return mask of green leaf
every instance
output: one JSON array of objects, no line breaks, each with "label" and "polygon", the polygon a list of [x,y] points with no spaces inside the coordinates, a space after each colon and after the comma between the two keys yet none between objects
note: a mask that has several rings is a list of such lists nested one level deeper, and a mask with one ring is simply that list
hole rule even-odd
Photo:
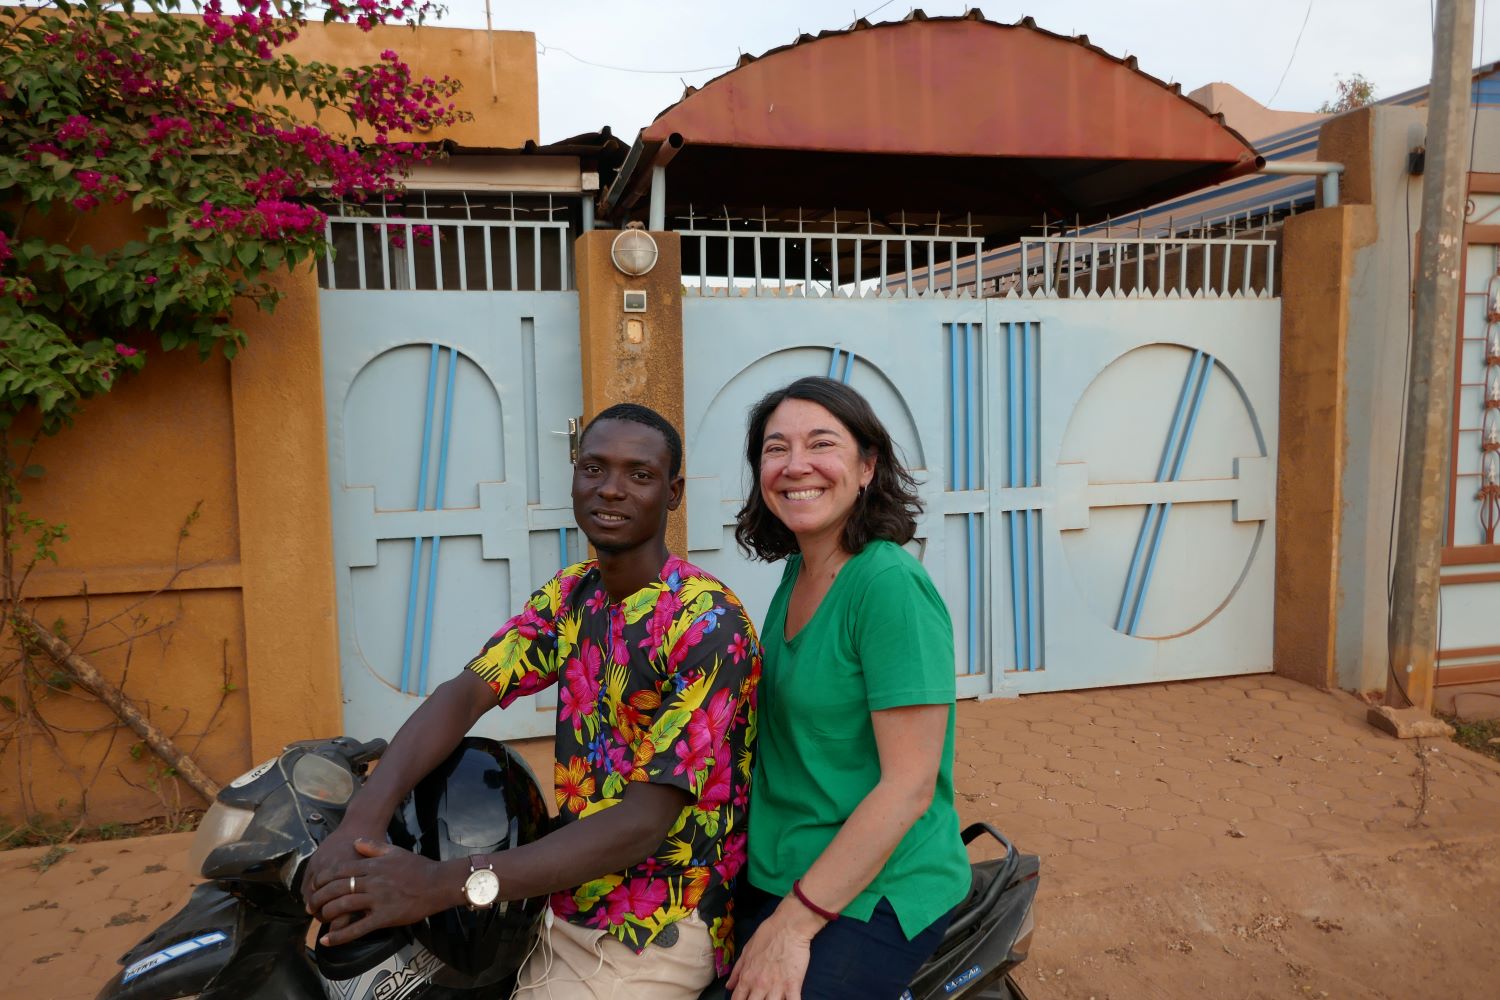
[{"label": "green leaf", "polygon": [[259,255],[259,248],[253,243],[247,242],[241,244],[236,251],[236,255],[241,264],[245,267],[250,267]]}]

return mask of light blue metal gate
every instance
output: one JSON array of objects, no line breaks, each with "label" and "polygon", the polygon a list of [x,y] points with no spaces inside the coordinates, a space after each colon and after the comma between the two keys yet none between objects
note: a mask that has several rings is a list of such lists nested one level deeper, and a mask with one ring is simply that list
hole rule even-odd
[{"label": "light blue metal gate", "polygon": [[[1267,288],[1270,244],[1253,244],[1265,256],[1253,279],[1250,248],[1200,241],[1109,257],[1055,240],[1043,248],[1043,286],[1004,298],[973,299],[948,289],[912,298],[890,297],[872,283],[821,296],[804,287],[787,294],[777,276],[757,276],[749,288],[690,287],[684,306],[689,555],[735,586],[756,618],[763,616],[781,569],[749,563],[734,547],[731,521],[751,485],[742,451],[747,408],[766,391],[808,373],[841,377],[872,398],[924,484],[927,507],[917,548],[953,614],[960,695],[1031,692],[1270,670],[1280,307]],[[1063,253],[1082,287],[1057,287]],[[745,239],[728,233],[689,233],[689,238]]]},{"label": "light blue metal gate", "polygon": [[685,445],[687,453],[689,559],[725,578],[747,604],[755,621],[762,620],[782,568],[749,562],[738,552],[733,539],[733,519],[750,485],[742,448],[747,410],[763,393],[807,374],[829,375],[855,386],[873,402],[919,481],[926,509],[913,547],[948,596],[960,629],[959,657],[979,670],[988,657],[969,645],[968,603],[955,603],[953,594],[978,595],[981,526],[974,524],[984,508],[984,493],[965,478],[980,461],[965,450],[969,464],[956,468],[950,456],[953,445],[964,449],[979,442],[950,439],[952,421],[943,408],[944,389],[955,376],[978,391],[978,372],[963,353],[962,332],[980,327],[985,307],[979,300],[872,300],[866,301],[687,298],[684,302]]},{"label": "light blue metal gate", "polygon": [[[581,411],[577,296],[570,292],[324,291],[320,297],[345,729],[358,737],[390,736],[434,685],[455,674],[532,591],[566,563],[582,557],[586,546],[572,520],[566,422]],[[546,691],[486,718],[481,731],[508,738],[551,734],[555,696]]]}]

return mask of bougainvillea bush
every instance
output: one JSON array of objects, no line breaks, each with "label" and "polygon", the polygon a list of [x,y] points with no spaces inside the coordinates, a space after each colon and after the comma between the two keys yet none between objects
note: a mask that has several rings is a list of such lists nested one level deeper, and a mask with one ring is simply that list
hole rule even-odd
[{"label": "bougainvillea bush", "polygon": [[305,262],[322,248],[325,215],[315,206],[326,199],[358,204],[393,198],[409,168],[427,154],[423,134],[463,117],[453,104],[457,81],[416,78],[393,50],[372,65],[345,67],[296,60],[284,50],[310,18],[351,22],[366,30],[382,24],[416,24],[438,11],[424,0],[246,0],[236,5],[205,2],[58,0],[53,3],[0,7],[0,427],[9,428],[20,413],[36,412],[44,433],[63,427],[81,400],[108,390],[124,372],[141,367],[151,348],[234,352],[244,340],[230,318],[238,300],[274,307],[276,272]]}]

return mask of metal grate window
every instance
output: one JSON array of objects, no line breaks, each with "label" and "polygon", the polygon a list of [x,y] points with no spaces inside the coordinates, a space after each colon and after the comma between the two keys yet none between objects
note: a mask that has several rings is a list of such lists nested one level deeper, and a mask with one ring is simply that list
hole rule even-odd
[{"label": "metal grate window", "polygon": [[480,196],[447,194],[410,196],[405,203],[385,206],[381,215],[357,216],[338,206],[329,216],[325,227],[326,249],[318,263],[320,287],[331,290],[388,291],[565,291],[573,288],[573,240],[578,230],[578,203],[543,195]]}]

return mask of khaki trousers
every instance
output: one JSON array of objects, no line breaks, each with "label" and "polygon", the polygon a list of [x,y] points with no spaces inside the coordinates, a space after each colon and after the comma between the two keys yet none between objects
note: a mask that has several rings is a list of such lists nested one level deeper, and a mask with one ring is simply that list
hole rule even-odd
[{"label": "khaki trousers", "polygon": [[707,927],[696,912],[677,922],[678,940],[670,948],[652,944],[639,954],[603,930],[581,927],[562,919],[552,919],[548,910],[533,953],[521,970],[512,1000],[694,1000],[714,979],[714,955]]}]

